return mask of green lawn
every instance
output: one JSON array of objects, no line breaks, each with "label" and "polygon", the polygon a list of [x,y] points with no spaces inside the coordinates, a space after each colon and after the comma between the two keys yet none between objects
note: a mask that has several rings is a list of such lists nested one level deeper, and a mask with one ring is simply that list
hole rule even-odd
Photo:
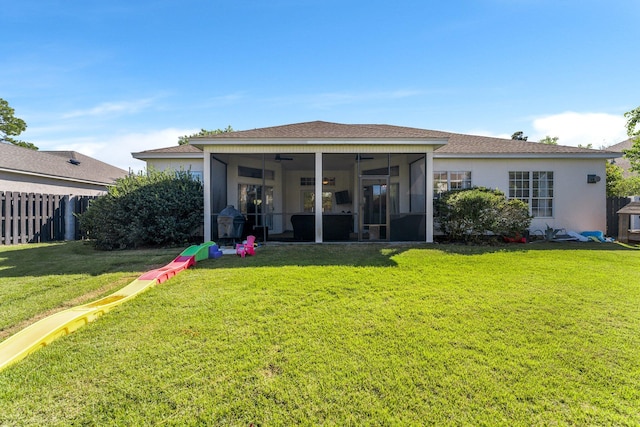
[{"label": "green lawn", "polygon": [[129,283],[146,270],[164,265],[176,256],[180,249],[103,252],[92,250],[90,246],[82,242],[69,242],[58,244],[43,244],[8,246],[0,246],[0,342],[29,323],[47,314],[97,299]]},{"label": "green lawn", "polygon": [[[613,244],[516,244],[507,247],[364,245],[272,245],[258,249],[257,256],[244,259],[233,256],[204,261],[83,328],[0,373],[0,425],[313,425],[640,425],[640,251]],[[39,263],[30,251],[67,251],[69,263],[57,263],[36,279],[54,277],[72,300],[77,297],[78,278],[91,279],[121,274],[120,281],[144,267],[142,260],[128,268],[126,260],[136,258],[140,252],[99,253],[77,243],[0,249],[0,310],[22,304],[32,309],[3,321],[9,326],[32,317],[36,305],[49,309],[65,304],[51,294],[36,291],[29,272]],[[148,264],[177,256],[179,250],[145,251]],[[22,283],[31,290],[25,295],[3,289]],[[107,285],[95,283],[79,292],[93,292]],[[35,264],[20,271],[23,257]]]}]

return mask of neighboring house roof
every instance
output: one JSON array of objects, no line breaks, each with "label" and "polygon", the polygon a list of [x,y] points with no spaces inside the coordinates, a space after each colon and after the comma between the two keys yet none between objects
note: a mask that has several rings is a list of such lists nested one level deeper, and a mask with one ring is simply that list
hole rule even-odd
[{"label": "neighboring house roof", "polygon": [[635,141],[631,138],[630,138],[626,140],[608,147],[607,148],[608,151],[610,151],[622,153],[622,151],[631,148],[634,142]]},{"label": "neighboring house roof", "polygon": [[33,150],[7,143],[0,143],[0,171],[15,173],[25,175],[32,175],[78,182],[103,185],[112,185],[116,179],[128,175],[127,171],[73,151],[43,151]]},{"label": "neighboring house roof", "polygon": [[300,140],[426,140],[447,140],[446,144],[436,149],[433,155],[437,158],[479,157],[550,157],[613,158],[617,154],[607,151],[515,140],[396,126],[375,124],[343,124],[318,121],[217,134],[191,138],[191,144],[187,145],[150,150],[132,154],[134,158],[142,159],[158,157],[184,158],[198,156],[203,157],[200,147],[212,141],[224,142],[237,140],[250,141],[267,140],[271,141]]},{"label": "neighboring house roof", "polygon": [[623,176],[628,177],[636,174],[630,171],[631,167],[630,161],[627,158],[623,157],[623,150],[629,149],[633,146],[634,140],[631,138],[606,148],[609,151],[617,152],[618,156],[613,159],[613,163],[623,169]]}]

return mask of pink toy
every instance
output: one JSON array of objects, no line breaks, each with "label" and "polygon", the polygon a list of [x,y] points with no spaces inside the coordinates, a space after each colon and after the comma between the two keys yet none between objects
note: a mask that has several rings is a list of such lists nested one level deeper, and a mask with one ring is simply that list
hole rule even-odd
[{"label": "pink toy", "polygon": [[254,249],[255,241],[255,236],[250,235],[244,243],[240,244],[236,244],[236,254],[243,258],[247,255],[255,255],[255,247]]},{"label": "pink toy", "polygon": [[238,255],[242,257],[243,258],[245,257],[246,253],[245,245],[243,244],[236,244],[236,255]]},{"label": "pink toy", "polygon": [[249,235],[248,237],[247,235],[247,240],[245,245],[245,251],[247,254],[252,256],[255,255],[255,247],[254,249],[255,243],[255,236],[251,235]]}]

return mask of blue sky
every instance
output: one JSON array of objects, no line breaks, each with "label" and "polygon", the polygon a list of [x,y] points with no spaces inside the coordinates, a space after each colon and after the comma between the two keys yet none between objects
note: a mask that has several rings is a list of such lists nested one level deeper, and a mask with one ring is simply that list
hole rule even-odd
[{"label": "blue sky", "polygon": [[72,149],[123,168],[140,169],[145,164],[132,158],[130,152],[176,145],[178,136],[199,130],[232,127],[239,130],[317,120],[345,123],[378,123],[506,137],[521,129],[532,140],[558,135],[560,144],[606,146],[626,139],[623,113],[640,105],[638,42],[640,38],[640,2],[636,0],[459,0],[444,1],[254,0],[202,1],[188,0],[32,1],[0,0],[0,98],[7,100],[29,127],[20,137],[46,150]]}]

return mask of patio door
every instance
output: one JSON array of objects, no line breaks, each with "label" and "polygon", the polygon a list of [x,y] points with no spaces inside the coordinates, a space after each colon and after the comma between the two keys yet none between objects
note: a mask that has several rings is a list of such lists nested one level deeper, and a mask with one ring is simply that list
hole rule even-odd
[{"label": "patio door", "polygon": [[273,229],[273,220],[272,216],[273,208],[273,187],[251,184],[238,184],[238,208],[246,217],[245,230],[245,234],[260,234],[258,237],[262,240],[262,235],[265,231],[265,227],[268,229]]},{"label": "patio door", "polygon": [[361,240],[383,241],[388,241],[390,236],[389,229],[390,216],[389,207],[389,176],[361,176],[360,181],[361,200],[360,207],[360,236]]}]

